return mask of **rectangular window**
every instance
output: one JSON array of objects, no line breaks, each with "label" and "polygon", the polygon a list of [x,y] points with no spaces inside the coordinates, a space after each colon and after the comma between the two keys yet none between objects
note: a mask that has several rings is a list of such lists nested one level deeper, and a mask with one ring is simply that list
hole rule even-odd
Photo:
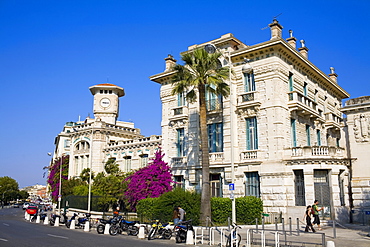
[{"label": "rectangular window", "polygon": [[124,157],[124,172],[130,172],[131,170],[131,156],[128,156]]},{"label": "rectangular window", "polygon": [[184,93],[179,93],[177,96],[177,106],[184,106],[185,104],[185,97]]},{"label": "rectangular window", "polygon": [[303,95],[306,96],[307,96],[308,92],[307,88],[307,84],[308,83],[304,82],[303,91]]},{"label": "rectangular window", "polygon": [[209,86],[207,84],[206,89],[206,95],[205,93],[206,99],[206,105],[207,111],[213,111],[220,110],[222,107],[222,97],[221,95],[217,95],[209,90]]},{"label": "rectangular window", "polygon": [[303,170],[294,170],[294,174],[295,192],[295,205],[298,206],[304,206],[306,205],[305,200],[305,192],[304,175]]},{"label": "rectangular window", "polygon": [[185,156],[184,147],[184,128],[179,128],[181,129],[177,129],[177,140],[176,144],[177,150],[177,155],[178,157],[182,157]]},{"label": "rectangular window", "polygon": [[291,119],[291,127],[292,143],[292,147],[296,147],[297,145],[296,127],[296,119]]},{"label": "rectangular window", "polygon": [[336,138],[336,146],[339,147],[340,147],[340,138]]},{"label": "rectangular window", "polygon": [[258,144],[257,125],[257,121],[256,117],[251,117],[253,118],[246,118],[246,132],[247,150],[254,150],[258,149]]},{"label": "rectangular window", "polygon": [[183,188],[184,190],[185,186],[185,181],[183,176],[181,175],[175,175],[174,178],[174,188]]},{"label": "rectangular window", "polygon": [[71,140],[67,139],[65,140],[64,141],[64,148],[69,148],[70,146],[70,141]]},{"label": "rectangular window", "polygon": [[221,178],[220,174],[210,174],[210,183],[211,197],[222,197],[222,176]]},{"label": "rectangular window", "polygon": [[148,154],[143,154],[141,155],[140,156],[140,166],[142,167],[146,167],[148,164]]},{"label": "rectangular window", "polygon": [[290,71],[289,75],[288,79],[289,77],[289,86],[288,84],[289,88],[289,91],[294,91],[293,80],[293,75]]},{"label": "rectangular window", "polygon": [[244,174],[246,174],[245,193],[246,196],[254,196],[259,198],[260,196],[260,180],[258,172],[248,172]]},{"label": "rectangular window", "polygon": [[213,123],[215,124],[211,124],[207,125],[208,131],[208,137],[209,151],[210,153],[217,152],[223,152],[223,123]]},{"label": "rectangular window", "polygon": [[320,146],[321,146],[321,134],[320,130],[317,130],[317,145]]},{"label": "rectangular window", "polygon": [[306,125],[306,134],[307,146],[311,146],[310,139],[310,125]]},{"label": "rectangular window", "polygon": [[252,73],[244,73],[244,80],[245,92],[248,92],[255,91],[255,87],[254,74]]}]

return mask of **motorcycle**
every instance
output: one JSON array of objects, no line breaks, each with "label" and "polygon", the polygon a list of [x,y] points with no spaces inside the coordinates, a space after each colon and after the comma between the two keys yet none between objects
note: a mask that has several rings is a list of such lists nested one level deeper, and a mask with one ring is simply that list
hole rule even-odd
[{"label": "motorcycle", "polygon": [[33,222],[35,222],[37,218],[37,216],[40,216],[40,221],[44,221],[47,215],[46,213],[39,213],[38,211],[38,213],[31,215],[30,221]]},{"label": "motorcycle", "polygon": [[152,224],[152,227],[149,232],[148,235],[148,240],[151,240],[155,238],[168,239],[170,239],[172,235],[172,231],[170,228],[170,223],[164,224],[163,224],[157,220]]},{"label": "motorcycle", "polygon": [[181,243],[186,241],[187,232],[190,231],[194,231],[192,224],[192,220],[187,220],[189,221],[184,221],[179,223],[179,225],[176,225],[175,230],[175,237],[176,243]]},{"label": "motorcycle", "polygon": [[87,221],[88,222],[89,222],[91,214],[87,213],[86,215],[85,213],[85,217],[78,217],[78,215],[77,213],[73,213],[75,214],[71,217],[72,218],[65,223],[65,224],[67,228],[71,228],[70,227],[72,220],[75,220],[75,226],[80,228],[84,228]]},{"label": "motorcycle", "polygon": [[61,224],[65,224],[68,220],[68,218],[65,213],[62,213],[61,217],[60,215],[52,214],[51,215],[49,222],[50,225],[53,226],[54,226],[56,219],[57,218],[59,218],[59,223]]},{"label": "motorcycle", "polygon": [[138,225],[137,227],[136,224],[140,223],[137,221],[126,221],[125,219],[121,219],[118,223],[111,225],[109,231],[110,235],[114,236],[118,234],[120,234],[124,231],[126,231],[128,235],[138,236],[137,235],[139,231]]},{"label": "motorcycle", "polygon": [[113,225],[118,224],[116,223],[120,223],[119,222],[122,217],[123,216],[116,216],[115,214],[115,216],[107,220],[105,219],[99,219],[99,223],[100,222],[98,226],[97,225],[97,230],[98,234],[103,234],[105,230],[106,224]]}]

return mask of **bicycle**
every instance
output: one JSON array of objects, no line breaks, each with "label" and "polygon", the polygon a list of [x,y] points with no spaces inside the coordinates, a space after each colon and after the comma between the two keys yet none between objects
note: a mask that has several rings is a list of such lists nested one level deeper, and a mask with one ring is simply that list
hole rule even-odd
[{"label": "bicycle", "polygon": [[240,246],[241,239],[241,235],[238,233],[238,229],[240,229],[242,228],[235,223],[232,223],[231,226],[231,230],[229,236],[227,236],[227,240],[226,247],[236,247]]}]

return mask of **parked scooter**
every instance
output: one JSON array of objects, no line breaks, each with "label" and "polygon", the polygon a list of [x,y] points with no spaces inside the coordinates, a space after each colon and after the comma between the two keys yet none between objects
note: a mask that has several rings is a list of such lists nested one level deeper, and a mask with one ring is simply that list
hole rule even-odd
[{"label": "parked scooter", "polygon": [[40,216],[40,221],[44,221],[47,215],[46,213],[42,213],[38,212],[38,213],[31,215],[30,221],[33,222],[35,222],[37,218],[37,216]]},{"label": "parked scooter", "polygon": [[193,231],[192,220],[187,220],[189,221],[184,221],[179,223],[179,225],[176,225],[175,230],[175,235],[176,243],[181,243],[186,241],[187,232],[190,230]]},{"label": "parked scooter", "polygon": [[126,231],[128,235],[132,235],[135,236],[138,234],[139,230],[138,226],[135,225],[140,223],[137,221],[127,221],[124,219],[122,219],[116,224],[111,225],[109,231],[110,235],[114,236],[118,234],[120,234],[124,231]]},{"label": "parked scooter", "polygon": [[73,213],[75,214],[71,217],[72,218],[65,223],[65,224],[67,228],[71,228],[70,227],[72,220],[75,220],[75,226],[79,228],[84,228],[86,223],[87,222],[88,222],[91,215],[92,214],[88,214],[90,213],[85,214],[85,217],[79,217],[77,213]]},{"label": "parked scooter", "polygon": [[63,214],[61,216],[56,214],[51,214],[51,216],[49,220],[49,224],[52,226],[54,226],[56,219],[57,218],[59,218],[59,223],[61,224],[65,224],[68,220],[68,218],[65,213],[61,213]]},{"label": "parked scooter", "polygon": [[121,216],[116,215],[111,218],[106,220],[107,219],[99,219],[99,223],[100,222],[98,226],[97,225],[97,230],[98,234],[103,234],[105,230],[106,224],[113,225],[118,224],[120,220],[123,217]]}]

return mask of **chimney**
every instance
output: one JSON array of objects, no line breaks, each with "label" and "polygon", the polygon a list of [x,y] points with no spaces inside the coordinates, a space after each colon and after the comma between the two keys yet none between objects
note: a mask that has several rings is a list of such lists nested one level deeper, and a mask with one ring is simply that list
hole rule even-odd
[{"label": "chimney", "polygon": [[176,64],[177,60],[174,59],[172,55],[169,54],[168,57],[165,58],[164,61],[165,59],[165,64],[166,66],[165,71],[170,71]]},{"label": "chimney", "polygon": [[295,50],[296,48],[296,40],[298,40],[294,37],[293,36],[293,31],[291,30],[289,30],[290,37],[287,39],[289,45],[291,45]]},{"label": "chimney", "polygon": [[337,83],[337,78],[338,76],[335,72],[335,71],[334,67],[330,67],[331,73],[329,75],[330,79],[334,82]]},{"label": "chimney", "polygon": [[308,51],[309,49],[305,46],[305,42],[306,41],[302,40],[300,42],[302,46],[301,48],[298,48],[299,52],[307,59],[308,59]]},{"label": "chimney", "polygon": [[271,40],[281,38],[282,36],[282,31],[283,27],[280,25],[276,19],[275,18],[271,24],[269,24],[269,25],[271,32]]}]

